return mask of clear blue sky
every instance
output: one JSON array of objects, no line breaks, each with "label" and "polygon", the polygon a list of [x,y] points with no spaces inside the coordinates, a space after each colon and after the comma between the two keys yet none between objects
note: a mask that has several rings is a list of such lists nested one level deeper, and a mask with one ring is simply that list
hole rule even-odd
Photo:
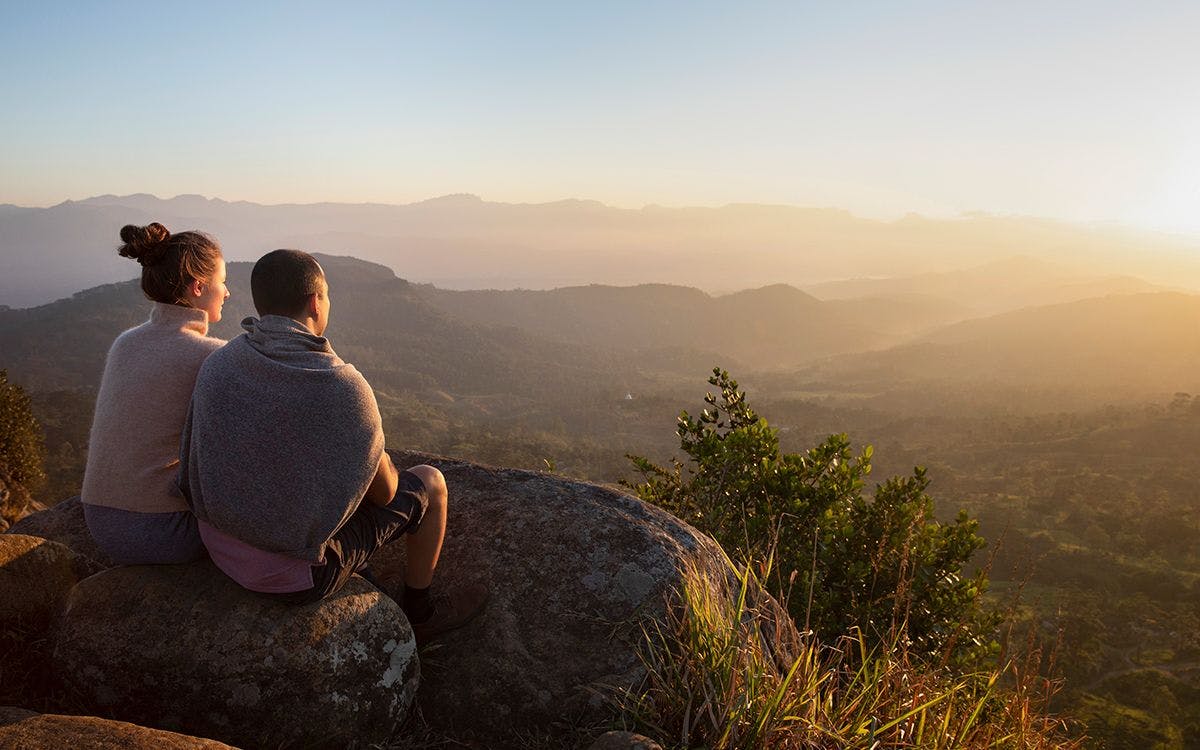
[{"label": "clear blue sky", "polygon": [[31,3],[0,0],[0,202],[43,205],[104,193],[190,193],[263,202],[358,201],[407,202],[452,192],[472,192],[494,201],[544,201],[576,196],[624,206],[763,202],[836,206],[869,216],[942,215],[978,210],[1200,231],[1200,2],[971,2],[960,0],[825,3],[738,2],[127,3]]}]

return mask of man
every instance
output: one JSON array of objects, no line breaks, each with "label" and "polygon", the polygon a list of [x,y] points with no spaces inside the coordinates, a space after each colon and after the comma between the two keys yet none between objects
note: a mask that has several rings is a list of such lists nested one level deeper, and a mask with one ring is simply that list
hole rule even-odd
[{"label": "man", "polygon": [[431,597],[430,587],[445,533],[448,495],[444,477],[438,469],[424,464],[399,473],[385,452],[381,420],[373,392],[358,370],[337,357],[324,335],[330,316],[329,288],[320,264],[309,254],[295,250],[275,250],[257,261],[251,275],[252,296],[259,316],[242,322],[245,333],[208,357],[198,375],[181,448],[180,487],[198,521],[200,535],[215,564],[243,587],[295,603],[312,603],[338,590],[356,572],[363,572],[373,551],[405,533],[407,560],[401,604],[420,642],[463,624],[483,606],[483,588],[466,588],[455,597]]}]

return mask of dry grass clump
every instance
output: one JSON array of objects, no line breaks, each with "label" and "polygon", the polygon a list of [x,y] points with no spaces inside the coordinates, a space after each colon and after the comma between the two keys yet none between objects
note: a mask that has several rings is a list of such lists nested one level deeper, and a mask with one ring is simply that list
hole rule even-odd
[{"label": "dry grass clump", "polygon": [[762,589],[746,567],[734,592],[722,589],[694,568],[686,571],[678,605],[665,623],[646,623],[642,656],[647,676],[641,688],[617,695],[616,703],[628,722],[671,748],[710,748],[714,750],[888,748],[1076,748],[1080,743],[1066,738],[1063,723],[1048,715],[1045,708],[1055,686],[1011,662],[996,670],[961,674],[911,658],[900,626],[881,645],[871,648],[860,631],[823,646],[778,615],[777,606],[757,593]]}]

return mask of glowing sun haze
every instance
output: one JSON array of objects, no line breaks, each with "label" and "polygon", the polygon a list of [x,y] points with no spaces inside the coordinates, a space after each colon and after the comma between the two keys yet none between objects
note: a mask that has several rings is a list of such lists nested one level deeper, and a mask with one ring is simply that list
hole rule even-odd
[{"label": "glowing sun haze", "polygon": [[1200,2],[974,2],[931,0],[883,3],[710,2],[498,3],[220,3],[4,4],[0,9],[0,99],[0,202],[40,206],[105,193],[199,194],[261,202],[409,202],[447,193],[471,192],[496,201],[541,202],[577,196],[625,207],[750,202],[840,207],[865,216],[894,217],[913,212],[942,216],[977,210],[1200,232]]}]

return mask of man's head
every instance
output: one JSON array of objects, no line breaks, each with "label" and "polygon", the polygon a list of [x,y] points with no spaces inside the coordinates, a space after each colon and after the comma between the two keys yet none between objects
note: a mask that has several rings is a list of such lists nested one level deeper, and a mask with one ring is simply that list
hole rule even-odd
[{"label": "man's head", "polygon": [[281,249],[265,254],[254,266],[251,277],[251,289],[255,307],[260,316],[279,315],[291,318],[305,325],[316,335],[322,335],[328,323],[329,311],[329,290],[322,268],[312,255],[299,250]]}]

